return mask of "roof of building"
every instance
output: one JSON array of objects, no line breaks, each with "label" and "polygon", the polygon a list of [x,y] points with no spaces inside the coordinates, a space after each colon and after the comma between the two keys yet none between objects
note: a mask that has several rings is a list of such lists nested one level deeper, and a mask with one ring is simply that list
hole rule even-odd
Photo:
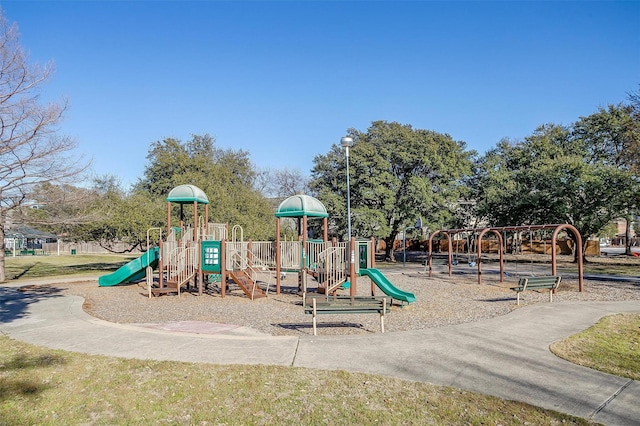
[{"label": "roof of building", "polygon": [[5,232],[5,238],[11,238],[42,239],[54,239],[58,236],[49,232],[39,230],[26,226],[14,226]]}]

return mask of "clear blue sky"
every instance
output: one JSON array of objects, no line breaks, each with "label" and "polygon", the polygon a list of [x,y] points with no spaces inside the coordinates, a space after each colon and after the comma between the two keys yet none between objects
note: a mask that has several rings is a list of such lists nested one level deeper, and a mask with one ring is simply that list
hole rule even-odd
[{"label": "clear blue sky", "polygon": [[523,2],[339,1],[0,1],[5,17],[19,25],[22,45],[30,52],[32,62],[54,61],[57,72],[42,94],[48,99],[67,98],[71,107],[60,130],[77,139],[80,152],[93,159],[95,173],[119,176],[125,185],[142,176],[150,143],[172,136],[187,141],[192,134],[212,134],[220,147],[248,150],[254,163],[261,168],[291,168],[308,174],[315,155],[324,154],[352,127],[364,131],[375,120],[395,121],[448,134],[483,154],[503,137],[522,138],[544,123],[568,124],[609,104],[626,101],[626,92],[640,88],[640,1]]}]

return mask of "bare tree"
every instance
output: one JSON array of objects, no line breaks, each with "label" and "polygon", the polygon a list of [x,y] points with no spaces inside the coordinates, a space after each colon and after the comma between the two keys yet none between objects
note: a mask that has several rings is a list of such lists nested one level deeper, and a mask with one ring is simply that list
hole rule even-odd
[{"label": "bare tree", "polygon": [[36,226],[40,229],[60,235],[68,236],[75,227],[93,223],[106,217],[110,212],[100,204],[101,198],[99,192],[94,188],[79,187],[67,184],[55,185],[47,182],[43,184],[36,185],[30,193],[30,198],[34,202],[12,215],[12,219]]},{"label": "bare tree", "polygon": [[292,196],[298,194],[309,193],[308,182],[308,177],[304,176],[299,169],[265,169],[258,173],[255,184],[257,190],[267,197],[275,197],[279,198]]},{"label": "bare tree", "polygon": [[75,178],[87,168],[88,164],[77,158],[71,158],[70,154],[76,145],[72,139],[58,135],[58,126],[67,107],[66,102],[44,104],[40,98],[40,88],[52,75],[53,67],[50,63],[43,67],[29,64],[27,56],[19,42],[18,25],[9,23],[0,10],[0,241],[2,245],[0,252],[0,281],[5,281],[5,254],[4,245],[5,227],[9,213],[24,205],[29,199],[29,195],[34,187],[48,183],[61,184]]},{"label": "bare tree", "polygon": [[640,175],[640,84],[638,90],[627,92],[632,121],[627,131],[628,133],[627,153],[626,154],[630,168],[636,176]]}]

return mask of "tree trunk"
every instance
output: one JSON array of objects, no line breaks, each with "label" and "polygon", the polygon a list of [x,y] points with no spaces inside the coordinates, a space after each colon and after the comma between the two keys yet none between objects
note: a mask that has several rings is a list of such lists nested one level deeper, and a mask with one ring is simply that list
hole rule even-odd
[{"label": "tree trunk", "polygon": [[632,221],[631,216],[629,216],[625,218],[626,222],[625,231],[625,255],[631,256],[632,255],[631,248],[631,225]]},{"label": "tree trunk", "polygon": [[[582,258],[583,264],[588,262],[586,255],[588,240],[584,240],[586,241],[583,241],[582,254]],[[578,257],[577,250],[574,250],[574,263],[578,263]],[[573,246],[577,247],[577,244]]]},{"label": "tree trunk", "polygon": [[[567,230],[567,234],[573,243],[572,245],[573,263],[578,263],[577,237],[569,230]],[[582,259],[583,263],[588,262],[586,258],[586,250],[588,242],[587,238],[582,240]],[[583,233],[579,231],[581,235]]]},{"label": "tree trunk", "polygon": [[0,253],[0,282],[6,282],[5,263],[5,217],[6,217],[4,209],[0,209],[0,244],[1,248]]},{"label": "tree trunk", "polygon": [[386,245],[385,250],[385,260],[392,261],[390,262],[395,262],[395,258],[393,249],[394,239],[396,238],[386,238],[385,241]]}]

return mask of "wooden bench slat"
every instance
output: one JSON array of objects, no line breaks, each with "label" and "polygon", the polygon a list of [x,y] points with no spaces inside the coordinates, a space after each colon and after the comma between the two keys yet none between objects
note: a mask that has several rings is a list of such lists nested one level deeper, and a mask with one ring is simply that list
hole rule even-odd
[{"label": "wooden bench slat", "polygon": [[[322,314],[326,313],[331,314],[331,313],[338,314],[345,313],[343,314],[366,313],[382,313],[383,309],[385,310],[385,313],[390,313],[390,308],[376,307],[374,308],[363,308],[341,309],[323,309],[319,308],[315,310],[318,314]],[[314,312],[313,308],[304,309],[306,314],[311,314]]]},{"label": "wooden bench slat", "polygon": [[[316,304],[316,309],[341,309],[345,310],[354,309],[377,309],[382,308],[383,304],[382,302],[378,304],[355,304],[351,305],[351,304],[347,305],[333,304]],[[313,305],[309,306],[305,306],[305,309],[313,309]]]},{"label": "wooden bench slat", "polygon": [[[374,309],[382,307],[382,302],[381,304],[369,305],[364,304],[342,305],[320,304],[316,305],[317,309],[343,309],[347,310],[352,309]],[[307,306],[306,309],[312,309],[312,306]]]}]

